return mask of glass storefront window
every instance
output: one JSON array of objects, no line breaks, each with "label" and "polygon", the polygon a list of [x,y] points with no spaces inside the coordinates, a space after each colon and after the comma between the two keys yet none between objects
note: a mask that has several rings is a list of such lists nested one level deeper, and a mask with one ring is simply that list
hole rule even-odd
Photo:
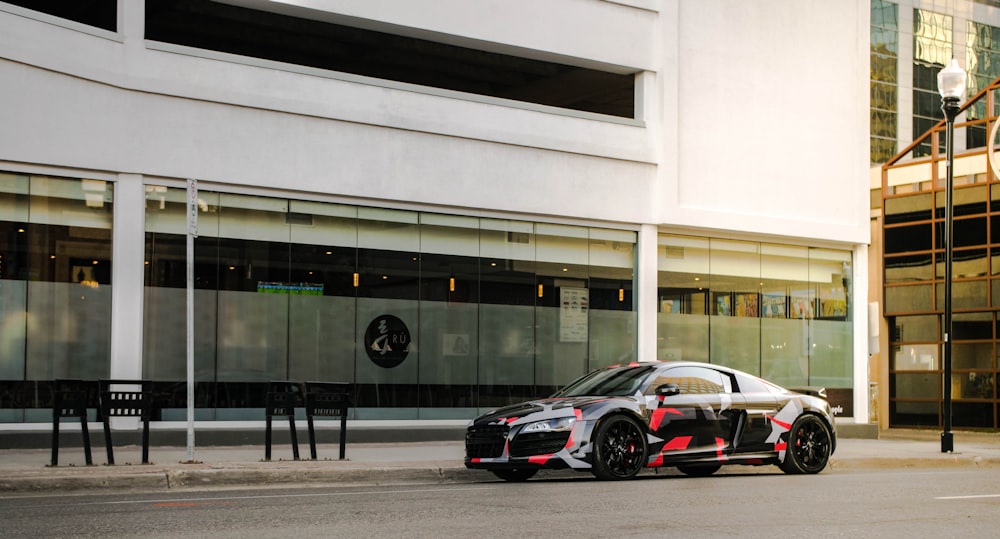
[{"label": "glass storefront window", "polygon": [[[632,302],[636,233],[629,231],[352,206],[200,191],[199,236],[195,243],[196,303],[196,416],[200,419],[249,419],[258,418],[267,379],[346,381],[355,384],[356,419],[451,419],[472,417],[476,410],[547,394],[592,368],[634,359],[636,314]],[[147,187],[146,249],[147,261],[143,371],[172,402],[182,403],[184,342],[185,194],[180,188]],[[395,354],[367,339],[384,328]],[[179,408],[163,410],[172,419],[183,411]]]},{"label": "glass storefront window", "polygon": [[659,317],[658,353],[662,359],[682,359],[717,363],[760,375],[782,385],[820,385],[832,390],[831,400],[849,403],[853,377],[853,330],[850,299],[852,256],[849,251],[663,234],[659,240]]},{"label": "glass storefront window", "polygon": [[0,381],[0,421],[22,421],[27,419],[24,408],[41,408],[48,393],[48,381],[58,378],[105,378],[110,370],[112,229],[114,185],[104,180],[63,178],[0,172]]}]

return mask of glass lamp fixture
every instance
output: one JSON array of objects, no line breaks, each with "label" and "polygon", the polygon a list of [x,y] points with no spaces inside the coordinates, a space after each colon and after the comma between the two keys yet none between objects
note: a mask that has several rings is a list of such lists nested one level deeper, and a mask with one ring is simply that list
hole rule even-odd
[{"label": "glass lamp fixture", "polygon": [[952,99],[959,100],[964,97],[966,90],[966,72],[959,65],[956,59],[952,58],[946,67],[937,74],[938,91],[943,99]]}]

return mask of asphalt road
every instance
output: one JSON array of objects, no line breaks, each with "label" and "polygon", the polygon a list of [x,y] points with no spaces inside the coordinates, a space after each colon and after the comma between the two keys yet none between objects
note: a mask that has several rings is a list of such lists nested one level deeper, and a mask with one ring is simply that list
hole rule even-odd
[{"label": "asphalt road", "polygon": [[995,537],[1000,523],[1000,469],[907,469],[827,472],[814,476],[788,476],[768,468],[740,469],[707,478],[690,478],[672,472],[625,482],[599,482],[587,476],[543,479],[516,484],[489,481],[465,483],[238,490],[221,489],[170,493],[81,494],[66,496],[11,496],[0,498],[0,520],[3,538],[72,537],[215,537],[340,537],[419,538],[470,537],[762,537],[925,537],[978,538]]}]

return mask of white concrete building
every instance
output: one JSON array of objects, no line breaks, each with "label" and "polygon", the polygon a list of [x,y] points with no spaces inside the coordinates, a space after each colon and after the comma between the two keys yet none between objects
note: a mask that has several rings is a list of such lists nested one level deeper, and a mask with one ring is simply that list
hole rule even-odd
[{"label": "white concrete building", "polygon": [[[869,3],[789,0],[750,3],[731,0],[283,0],[95,0],[79,13],[70,6],[48,14],[0,1],[0,300],[0,429],[49,421],[48,383],[58,378],[142,378],[154,380],[162,420],[184,418],[186,180],[197,180],[200,207],[195,259],[195,370],[198,420],[259,420],[266,380],[328,380],[354,383],[355,419],[469,419],[480,409],[550,391],[593,368],[624,360],[695,359],[735,366],[781,383],[825,385],[845,417],[868,421],[867,248],[869,241]],[[390,353],[379,336],[398,339]]]}]

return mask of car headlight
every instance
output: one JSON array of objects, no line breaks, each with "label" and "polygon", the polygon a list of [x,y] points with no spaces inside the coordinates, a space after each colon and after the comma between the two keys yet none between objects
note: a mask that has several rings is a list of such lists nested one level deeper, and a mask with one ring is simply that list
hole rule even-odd
[{"label": "car headlight", "polygon": [[562,418],[539,421],[526,425],[521,432],[522,434],[529,433],[554,432],[559,432],[571,430],[576,421],[576,417],[566,417]]}]

